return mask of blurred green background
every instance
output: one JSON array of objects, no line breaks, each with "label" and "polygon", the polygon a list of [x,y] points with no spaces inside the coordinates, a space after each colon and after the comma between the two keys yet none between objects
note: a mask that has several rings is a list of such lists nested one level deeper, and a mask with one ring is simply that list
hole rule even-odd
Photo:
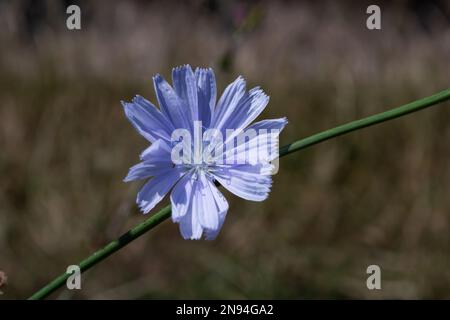
[{"label": "blurred green background", "polygon": [[[146,218],[136,209],[135,196],[142,183],[123,184],[122,180],[147,144],[125,118],[120,102],[138,93],[155,102],[151,78],[157,72],[170,79],[171,67],[186,64],[214,67],[220,91],[239,74],[245,76],[250,87],[260,85],[272,98],[261,118],[288,116],[289,124],[281,136],[281,145],[337,125],[392,108],[447,88],[450,84],[450,6],[448,1],[377,1],[382,13],[382,30],[371,31],[366,28],[366,7],[373,2],[299,1],[197,1],[179,2],[113,1],[0,1],[0,270],[7,274],[8,284],[0,289],[0,299],[25,298],[54,277]],[[422,112],[344,136],[283,158],[269,199],[262,203],[248,202],[226,193],[231,206],[223,230],[216,241],[184,241],[175,225],[167,221],[83,275],[81,291],[58,290],[51,299],[224,298],[450,298],[450,106],[448,102]],[[82,8],[82,30],[72,32],[66,28],[66,7],[74,2]],[[366,268],[373,263],[382,267],[382,290],[368,291]]]}]

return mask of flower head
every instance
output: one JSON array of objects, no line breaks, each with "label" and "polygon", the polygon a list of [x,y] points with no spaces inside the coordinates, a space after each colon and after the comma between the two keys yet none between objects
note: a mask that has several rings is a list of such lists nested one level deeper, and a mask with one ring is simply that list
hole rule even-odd
[{"label": "flower head", "polygon": [[204,235],[206,239],[214,239],[218,234],[224,222],[228,209],[228,203],[216,185],[220,184],[232,193],[247,200],[262,201],[267,198],[272,182],[271,175],[274,160],[278,158],[278,135],[287,123],[286,118],[264,120],[250,125],[268,104],[269,98],[260,88],[254,88],[247,92],[244,79],[239,77],[229,85],[216,104],[216,82],[213,70],[197,68],[194,72],[189,65],[174,68],[172,74],[173,88],[158,74],[153,79],[156,94],[160,109],[142,97],[137,95],[130,103],[122,102],[127,117],[140,134],[152,143],[140,156],[141,162],[131,168],[124,181],[128,181],[151,178],[142,188],[137,196],[137,203],[143,213],[147,213],[171,191],[172,220],[179,225],[182,236],[186,239],[199,239]]}]

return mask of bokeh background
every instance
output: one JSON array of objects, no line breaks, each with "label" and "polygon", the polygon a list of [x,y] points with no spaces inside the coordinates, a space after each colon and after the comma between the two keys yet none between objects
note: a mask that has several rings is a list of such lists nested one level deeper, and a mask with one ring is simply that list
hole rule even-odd
[{"label": "bokeh background", "polygon": [[[366,28],[366,8],[372,2],[358,1],[250,1],[10,1],[0,0],[0,269],[9,278],[0,299],[25,298],[54,277],[146,218],[136,209],[135,196],[142,183],[122,183],[129,167],[138,161],[138,153],[148,145],[125,118],[120,103],[138,93],[156,102],[151,79],[156,72],[170,78],[171,68],[181,64],[214,67],[220,91],[238,75],[244,75],[250,88],[260,84],[271,97],[270,105],[260,118],[288,116],[289,124],[281,136],[281,145],[337,125],[392,108],[447,88],[450,84],[450,6],[448,1],[375,1],[381,8],[383,30],[371,31]],[[58,290],[51,299],[220,298],[450,298],[450,106],[448,102],[421,112],[335,139],[283,158],[270,198],[262,203],[248,202],[226,193],[231,205],[224,228],[216,241],[184,241],[177,226],[167,221],[83,275],[81,291]],[[82,12],[81,31],[66,30],[66,6],[78,3]],[[373,263],[382,267],[382,290],[368,291],[366,268]]]}]

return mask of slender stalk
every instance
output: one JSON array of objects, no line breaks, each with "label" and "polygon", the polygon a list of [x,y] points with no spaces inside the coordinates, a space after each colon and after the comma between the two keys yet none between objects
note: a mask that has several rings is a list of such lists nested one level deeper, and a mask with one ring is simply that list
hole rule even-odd
[{"label": "slender stalk", "polygon": [[302,139],[280,148],[280,157],[311,146],[335,137],[360,129],[409,114],[445,101],[450,99],[450,88],[436,94],[384,112],[380,113],[358,120],[347,123]]},{"label": "slender stalk", "polygon": [[[289,154],[341,135],[399,117],[431,106],[450,99],[450,88],[433,95],[396,108],[339,126],[302,139],[280,148],[280,158]],[[111,242],[101,249],[79,263],[80,271],[84,272],[108,257],[162,222],[170,217],[171,213],[171,206],[168,205],[115,240]],[[38,291],[33,294],[29,299],[34,300],[39,299],[43,299],[64,285],[70,274],[63,273]]]},{"label": "slender stalk", "polygon": [[[80,262],[78,265],[80,267],[81,273],[89,269],[115,252],[124,247],[128,244],[170,217],[171,213],[171,206],[169,205],[153,215],[143,222],[137,225],[125,233],[117,239],[110,242],[104,247]],[[63,273],[38,291],[33,294],[29,299],[32,300],[36,300],[43,299],[65,284],[70,274]]]}]

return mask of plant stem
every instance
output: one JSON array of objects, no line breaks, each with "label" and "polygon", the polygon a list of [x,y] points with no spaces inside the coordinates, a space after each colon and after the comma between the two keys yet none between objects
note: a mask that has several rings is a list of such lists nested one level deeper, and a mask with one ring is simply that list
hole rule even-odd
[{"label": "plant stem", "polygon": [[[280,148],[279,156],[281,157],[338,136],[360,129],[393,119],[431,106],[450,99],[450,88],[433,95],[396,108],[339,126],[302,139]],[[170,217],[171,213],[171,206],[169,205],[153,215],[143,222],[134,227],[117,239],[111,242],[101,249],[79,263],[80,271],[84,272],[108,257],[162,222]],[[43,299],[65,284],[71,274],[63,273],[38,291],[33,294],[29,299],[33,300],[38,299]]]},{"label": "plant stem", "polygon": [[335,137],[360,129],[406,115],[445,101],[450,99],[450,88],[436,94],[384,112],[380,113],[333,128],[302,139],[280,148],[280,157],[292,153]]},{"label": "plant stem", "polygon": [[[111,242],[101,249],[79,263],[80,270],[83,272],[89,269],[115,252],[124,247],[128,244],[170,217],[171,211],[171,206],[168,205],[155,214],[154,214],[142,223],[140,223],[125,233],[117,239]],[[65,284],[70,274],[63,273],[38,291],[33,294],[29,299],[32,300],[36,300],[43,299]]]}]

